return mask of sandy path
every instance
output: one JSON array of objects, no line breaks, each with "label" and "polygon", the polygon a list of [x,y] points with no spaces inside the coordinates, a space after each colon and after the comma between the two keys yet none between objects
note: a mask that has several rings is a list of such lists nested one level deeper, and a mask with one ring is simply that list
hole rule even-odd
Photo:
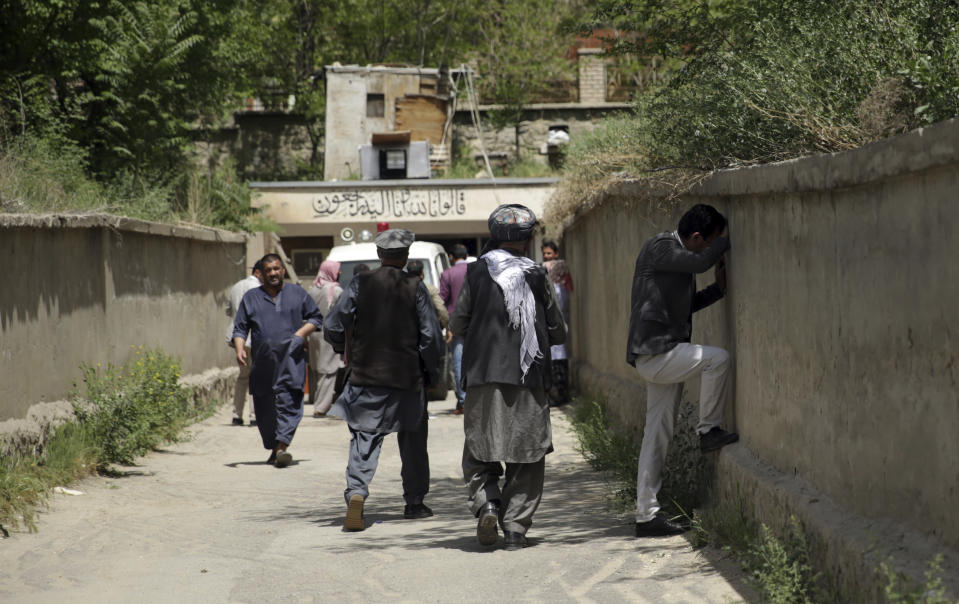
[{"label": "sandy path", "polygon": [[231,427],[228,407],[193,429],[193,439],[146,456],[126,477],[89,479],[76,486],[83,496],[55,495],[51,509],[40,517],[38,534],[16,533],[0,543],[0,602],[96,603],[405,601],[740,602],[746,594],[738,570],[718,554],[693,551],[684,537],[639,541],[633,538],[630,518],[609,513],[604,499],[605,485],[574,450],[565,415],[553,410],[555,453],[547,457],[546,494],[529,535],[532,546],[521,551],[488,550],[475,542],[475,522],[467,511],[459,466],[463,441],[461,417],[451,415],[452,401],[431,403],[430,442],[432,489],[427,501],[437,515],[422,521],[404,521],[396,439],[387,438],[366,510],[368,529],[361,533],[342,532],[344,472],[349,433],[342,421],[310,418],[310,406],[291,449],[298,462],[283,471],[267,465],[254,427]]}]

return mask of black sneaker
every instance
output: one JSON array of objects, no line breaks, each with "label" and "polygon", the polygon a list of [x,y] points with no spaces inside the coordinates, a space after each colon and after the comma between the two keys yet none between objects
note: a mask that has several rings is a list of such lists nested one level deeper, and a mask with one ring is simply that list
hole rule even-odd
[{"label": "black sneaker", "polygon": [[700,435],[700,448],[702,452],[716,451],[726,445],[739,441],[739,434],[725,431],[718,427],[713,427],[709,432]]},{"label": "black sneaker", "polygon": [[429,507],[422,503],[417,503],[419,504],[406,505],[404,509],[404,519],[420,519],[430,517],[434,515],[432,510]]},{"label": "black sneaker", "polygon": [[688,531],[687,527],[668,519],[665,515],[657,514],[653,519],[647,522],[635,522],[635,536],[639,538],[644,537],[654,537],[678,535]]},{"label": "black sneaker", "polygon": [[242,426],[244,424],[243,419],[238,417],[234,417],[232,420],[232,425],[238,425]]}]

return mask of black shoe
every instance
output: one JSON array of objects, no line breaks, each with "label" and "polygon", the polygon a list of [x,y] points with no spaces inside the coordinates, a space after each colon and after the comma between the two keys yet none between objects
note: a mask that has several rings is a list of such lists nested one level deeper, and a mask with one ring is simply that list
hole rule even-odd
[{"label": "black shoe", "polygon": [[527,541],[525,537],[522,533],[504,530],[504,539],[505,549],[509,551],[514,551],[527,547]]},{"label": "black shoe", "polygon": [[232,425],[238,425],[242,426],[244,423],[243,419],[238,417],[234,417],[232,420]]},{"label": "black shoe", "polygon": [[288,466],[292,463],[293,459],[291,453],[288,452],[288,450],[283,450],[276,453],[275,460],[274,464],[276,468],[284,468]]},{"label": "black shoe", "polygon": [[496,543],[498,536],[498,531],[497,527],[498,523],[499,507],[495,502],[487,502],[480,510],[478,514],[477,535],[478,542],[482,545],[489,546]]},{"label": "black shoe", "polygon": [[700,448],[702,452],[707,452],[717,450],[726,445],[739,441],[739,434],[732,432],[727,432],[718,427],[713,427],[709,432],[700,435]]},{"label": "black shoe", "polygon": [[273,451],[272,451],[266,463],[272,465],[275,463],[277,454],[275,450]]},{"label": "black shoe", "polygon": [[404,519],[420,519],[430,517],[434,515],[432,510],[429,507],[422,503],[417,503],[419,504],[406,505],[404,509]]},{"label": "black shoe", "polygon": [[249,422],[249,426],[257,426],[257,422],[255,418],[251,418]]},{"label": "black shoe", "polygon": [[648,537],[669,536],[682,534],[688,530],[685,526],[670,520],[664,515],[658,514],[653,519],[647,522],[635,522],[635,533],[636,537]]}]

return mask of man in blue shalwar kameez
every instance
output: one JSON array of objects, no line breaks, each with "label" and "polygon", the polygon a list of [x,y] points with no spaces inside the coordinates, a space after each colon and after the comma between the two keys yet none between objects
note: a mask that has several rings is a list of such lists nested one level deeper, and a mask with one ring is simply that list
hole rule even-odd
[{"label": "man in blue shalwar kameez", "polygon": [[[305,338],[322,324],[322,317],[312,297],[299,285],[284,283],[285,270],[277,254],[268,254],[261,259],[263,284],[247,292],[243,297],[235,316],[233,338],[238,365],[244,366],[251,361],[250,386],[258,427],[265,448],[273,451],[267,461],[279,468],[288,466],[293,460],[288,448],[303,414],[303,391],[306,367]],[[248,332],[252,337],[252,359],[247,359],[245,339]]]}]

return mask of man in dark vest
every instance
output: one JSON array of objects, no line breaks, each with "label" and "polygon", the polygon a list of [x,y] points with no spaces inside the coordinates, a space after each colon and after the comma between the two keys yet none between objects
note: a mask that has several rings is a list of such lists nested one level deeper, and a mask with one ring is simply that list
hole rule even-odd
[{"label": "man in dark vest", "polygon": [[442,354],[442,335],[430,295],[421,279],[403,270],[415,235],[407,230],[391,229],[378,233],[375,242],[382,265],[378,269],[356,275],[323,323],[323,336],[339,354],[347,351],[347,384],[329,414],[345,419],[352,435],[346,478],[346,530],[364,530],[363,510],[383,440],[387,434],[397,432],[402,465],[401,473],[405,500],[404,519],[432,517],[432,510],[422,502],[429,489],[429,462],[427,452],[427,419],[424,387],[439,380],[439,364]]},{"label": "man in dark vest", "polygon": [[506,549],[515,550],[526,546],[526,536],[543,492],[545,455],[553,450],[547,393],[550,383],[550,345],[565,342],[566,328],[544,269],[525,256],[536,224],[535,214],[523,205],[501,205],[488,218],[491,239],[479,261],[470,264],[450,323],[453,334],[464,339],[463,376],[465,394],[463,473],[469,489],[469,507],[477,519],[477,540],[484,545],[494,545],[498,538],[497,524],[502,527]]}]

